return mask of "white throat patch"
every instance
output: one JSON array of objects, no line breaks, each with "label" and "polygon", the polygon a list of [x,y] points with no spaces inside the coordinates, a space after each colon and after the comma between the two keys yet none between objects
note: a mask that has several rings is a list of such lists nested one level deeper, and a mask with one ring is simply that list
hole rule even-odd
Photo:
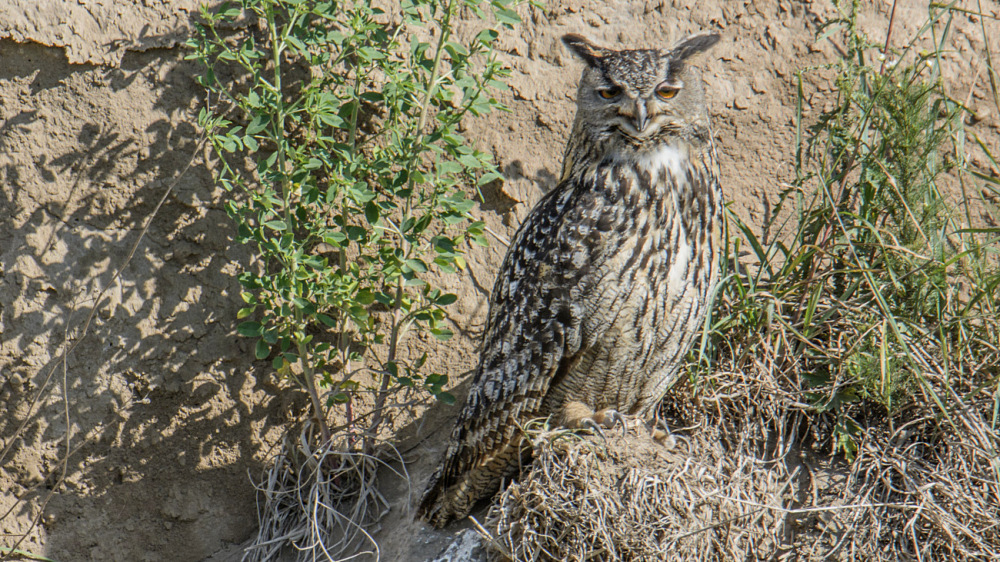
[{"label": "white throat patch", "polygon": [[655,150],[641,155],[638,160],[638,166],[651,170],[655,176],[660,170],[665,169],[669,170],[674,177],[678,177],[682,174],[688,155],[678,148],[674,146],[663,146]]}]

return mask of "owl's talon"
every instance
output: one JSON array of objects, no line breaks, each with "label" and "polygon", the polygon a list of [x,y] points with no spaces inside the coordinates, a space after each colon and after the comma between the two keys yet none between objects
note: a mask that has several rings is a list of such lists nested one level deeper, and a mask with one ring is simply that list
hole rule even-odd
[{"label": "owl's talon", "polygon": [[603,440],[606,440],[606,436],[604,432],[604,428],[591,417],[580,419],[578,425],[579,428],[587,430],[598,436]]},{"label": "owl's talon", "polygon": [[653,426],[651,429],[651,436],[656,442],[664,443],[669,438],[673,438],[668,424],[662,419],[656,418]]},{"label": "owl's talon", "polygon": [[621,425],[624,436],[627,432],[627,425],[625,416],[613,408],[608,408],[596,413],[593,417],[598,420],[606,429],[612,430]]}]

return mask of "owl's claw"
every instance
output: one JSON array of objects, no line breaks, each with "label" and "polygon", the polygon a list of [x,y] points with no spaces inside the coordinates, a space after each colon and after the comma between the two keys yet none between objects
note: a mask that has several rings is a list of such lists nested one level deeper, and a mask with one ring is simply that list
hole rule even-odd
[{"label": "owl's claw", "polygon": [[581,419],[578,426],[599,435],[602,439],[606,439],[604,429],[612,430],[619,426],[622,426],[623,436],[627,433],[627,426],[625,417],[615,409],[608,408],[595,413],[591,416]]},{"label": "owl's claw", "polygon": [[656,418],[655,429],[659,430],[667,434],[672,433],[666,421],[660,418]]},{"label": "owl's claw", "polygon": [[596,422],[592,417],[582,418],[578,423],[578,426],[583,429],[587,430],[598,436],[603,440],[606,440],[606,436],[604,432],[604,427]]},{"label": "owl's claw", "polygon": [[614,429],[621,425],[623,437],[627,432],[627,425],[625,416],[613,408],[608,408],[595,413],[593,417],[603,425],[607,429]]},{"label": "owl's claw", "polygon": [[675,441],[667,424],[663,419],[656,418],[651,429],[651,437],[659,443],[672,448],[673,446],[672,442]]}]

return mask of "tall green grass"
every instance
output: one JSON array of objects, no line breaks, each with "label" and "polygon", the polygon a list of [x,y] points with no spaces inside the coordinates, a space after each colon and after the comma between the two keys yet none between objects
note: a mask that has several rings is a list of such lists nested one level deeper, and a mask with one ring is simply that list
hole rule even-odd
[{"label": "tall green grass", "polygon": [[[949,92],[942,77],[942,55],[948,47],[957,13],[953,5],[930,5],[928,22],[900,50],[871,42],[857,25],[857,1],[821,27],[819,39],[834,41],[843,53],[836,63],[799,72],[794,183],[784,191],[768,225],[748,225],[729,212],[724,283],[712,332],[715,343],[715,365],[752,370],[763,364],[781,373],[792,404],[808,413],[831,416],[830,449],[854,459],[863,427],[875,420],[906,424],[915,404],[933,404],[936,417],[957,428],[952,416],[972,398],[992,394],[991,428],[1000,423],[1000,379],[998,373],[1000,278],[997,210],[974,196],[981,190],[999,192],[1000,181],[968,165],[967,147],[974,143],[996,165],[984,142],[965,126],[970,111]],[[833,107],[810,122],[803,114],[806,74],[833,72]],[[758,226],[775,237],[767,242],[757,237]]]}]

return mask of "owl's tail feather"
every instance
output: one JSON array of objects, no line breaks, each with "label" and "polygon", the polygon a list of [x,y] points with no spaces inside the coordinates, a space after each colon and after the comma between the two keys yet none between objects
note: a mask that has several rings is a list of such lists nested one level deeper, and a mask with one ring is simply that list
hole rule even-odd
[{"label": "owl's tail feather", "polygon": [[487,452],[476,459],[464,459],[457,452],[463,447],[450,447],[445,460],[433,476],[420,502],[416,516],[437,528],[442,528],[450,522],[467,516],[477,501],[490,497],[498,491],[503,480],[512,476],[517,472],[520,455],[527,452],[522,447],[519,439],[503,439],[496,450]]}]

